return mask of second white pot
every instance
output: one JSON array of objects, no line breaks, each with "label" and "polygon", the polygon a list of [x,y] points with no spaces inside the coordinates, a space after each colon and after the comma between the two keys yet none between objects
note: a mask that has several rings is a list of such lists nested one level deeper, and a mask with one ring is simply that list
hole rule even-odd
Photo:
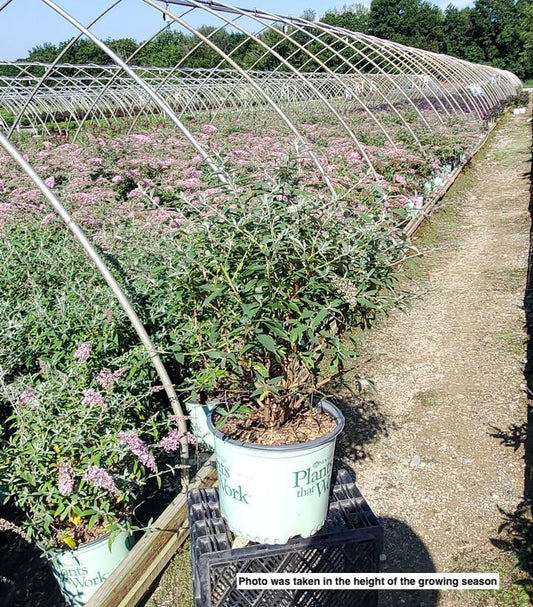
[{"label": "second white pot", "polygon": [[109,543],[109,534],[91,542],[83,545],[74,550],[55,551],[50,558],[52,569],[67,603],[72,607],[82,607],[91,597],[113,571],[124,559],[133,546],[133,536],[127,531],[121,531],[116,536],[110,548]]},{"label": "second white pot", "polygon": [[221,401],[208,401],[204,404],[191,400],[185,401],[185,406],[189,419],[192,433],[202,445],[202,446],[210,451],[214,451],[214,435],[208,427],[207,420],[209,414]]}]

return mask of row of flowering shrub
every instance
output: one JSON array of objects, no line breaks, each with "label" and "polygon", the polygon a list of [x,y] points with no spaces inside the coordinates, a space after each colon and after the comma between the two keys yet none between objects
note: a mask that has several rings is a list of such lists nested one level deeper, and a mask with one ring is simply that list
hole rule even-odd
[{"label": "row of flowering shrub", "polygon": [[[373,122],[361,113],[348,114],[343,118],[362,143],[358,147],[343,126],[325,113],[306,114],[304,121],[292,116],[305,138],[306,144],[324,168],[324,176],[319,172],[308,152],[279,119],[268,116],[219,117],[216,125],[188,125],[204,147],[234,179],[237,190],[245,190],[254,182],[275,180],[281,165],[297,165],[296,174],[300,185],[311,191],[324,191],[326,177],[341,197],[361,206],[377,200],[387,207],[417,206],[427,189],[428,180],[478,144],[483,131],[481,122],[471,115],[449,117],[441,124],[429,111],[425,117],[430,126],[422,125],[415,114],[409,126],[383,112]],[[21,149],[47,183],[67,204],[83,227],[98,227],[101,223],[98,210],[112,206],[115,218],[141,212],[149,223],[171,223],[180,217],[176,212],[176,193],[212,200],[223,196],[200,155],[172,128],[164,124],[147,122],[145,131],[128,135],[95,126],[78,144],[61,138],[34,137],[20,141]],[[12,213],[44,208],[39,192],[16,171],[7,155],[0,155],[0,223]]]}]

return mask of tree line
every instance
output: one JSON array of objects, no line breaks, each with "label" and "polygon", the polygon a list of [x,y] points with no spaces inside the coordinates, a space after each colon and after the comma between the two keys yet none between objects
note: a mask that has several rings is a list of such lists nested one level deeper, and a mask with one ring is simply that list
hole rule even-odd
[{"label": "tree line", "polygon": [[372,0],[369,9],[359,3],[326,13],[321,21],[416,47],[453,56],[477,63],[482,63],[509,70],[523,79],[533,78],[533,0],[475,0],[473,7],[459,9],[450,3],[444,11],[426,0]]},{"label": "tree line", "polygon": [[[475,0],[474,6],[460,9],[450,4],[444,11],[427,0],[372,0],[370,7],[359,4],[353,4],[329,11],[320,18],[321,22],[416,47],[510,70],[524,80],[533,78],[533,0]],[[261,70],[284,69],[282,59],[288,59],[292,65],[305,71],[322,70],[324,64],[339,71],[348,69],[346,60],[353,56],[353,49],[340,50],[338,37],[323,34],[316,28],[310,28],[306,34],[297,27],[278,27],[262,32],[254,40],[244,33],[205,26],[198,31],[231,57],[230,61],[223,60],[214,50],[194,36],[177,30],[168,29],[152,40],[141,44],[130,38],[105,40],[109,47],[122,58],[131,58],[131,64],[151,66],[172,67],[178,65],[189,68],[231,67],[233,62],[244,68]],[[62,63],[85,64],[111,64],[111,58],[91,40],[79,39],[62,56]],[[56,45],[45,43],[30,50],[24,61],[51,62],[68,46],[69,40]],[[317,19],[312,11],[305,11],[302,16],[311,21]],[[359,69],[371,68],[371,64],[358,63]],[[266,52],[265,46],[275,49],[275,53]],[[320,54],[317,60],[312,58],[314,50]]]}]

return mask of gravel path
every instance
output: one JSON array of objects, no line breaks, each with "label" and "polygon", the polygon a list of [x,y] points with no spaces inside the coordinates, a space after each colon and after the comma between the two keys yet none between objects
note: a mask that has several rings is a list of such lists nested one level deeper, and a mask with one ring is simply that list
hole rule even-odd
[{"label": "gravel path", "polygon": [[[429,289],[406,313],[396,312],[369,335],[363,358],[369,360],[362,370],[376,382],[377,393],[363,392],[363,399],[344,393],[344,401],[353,404],[348,415],[348,433],[343,445],[345,462],[351,460],[359,488],[386,526],[384,571],[474,571],[498,567],[503,554],[493,543],[506,512],[513,512],[524,495],[524,450],[510,448],[512,428],[525,424],[526,402],[524,367],[526,353],[523,303],[528,261],[530,217],[528,213],[531,133],[530,114],[506,118],[445,200],[450,209],[435,220],[435,225],[443,232],[444,248],[426,255],[431,261],[427,277]],[[439,593],[391,593],[382,597],[382,606],[397,605],[521,605],[520,599],[509,598],[507,590],[479,600],[479,593],[446,591]],[[502,587],[512,584],[502,570]],[[355,449],[347,442],[354,439],[359,446]]]}]

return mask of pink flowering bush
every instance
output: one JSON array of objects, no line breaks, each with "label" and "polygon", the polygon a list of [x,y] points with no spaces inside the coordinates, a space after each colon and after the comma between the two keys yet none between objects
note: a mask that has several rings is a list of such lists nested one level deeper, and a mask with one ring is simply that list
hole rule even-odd
[{"label": "pink flowering bush", "polygon": [[[7,495],[25,514],[24,527],[28,535],[46,548],[73,548],[83,542],[88,531],[95,526],[103,532],[116,529],[131,512],[147,482],[170,471],[168,454],[175,455],[174,462],[177,467],[181,434],[174,421],[154,406],[152,392],[149,385],[140,395],[133,372],[122,359],[110,368],[96,369],[91,355],[92,343],[84,342],[77,347],[66,367],[61,369],[50,366],[38,375],[21,377],[9,384],[0,382],[0,399],[11,403],[12,413],[6,421],[0,440],[0,484],[8,489]],[[165,466],[157,465],[163,455]]]}]

